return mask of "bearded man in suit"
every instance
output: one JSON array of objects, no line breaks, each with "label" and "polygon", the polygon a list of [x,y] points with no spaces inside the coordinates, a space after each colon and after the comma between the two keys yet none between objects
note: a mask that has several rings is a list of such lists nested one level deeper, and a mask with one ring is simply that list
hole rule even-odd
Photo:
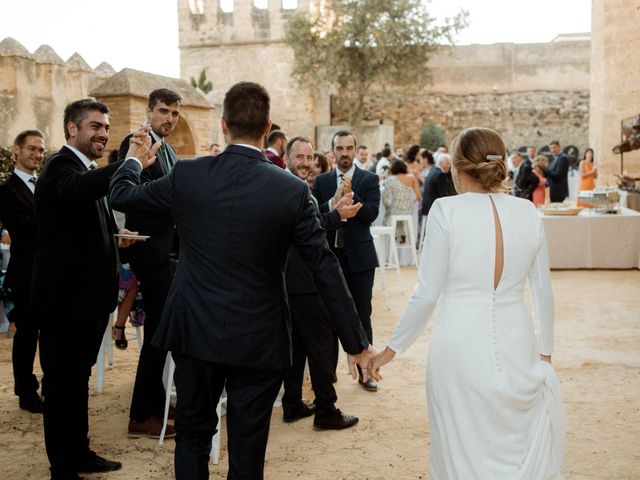
[{"label": "bearded man in suit", "polygon": [[[153,345],[151,341],[157,329],[175,269],[178,245],[174,222],[168,212],[158,212],[142,214],[131,212],[126,215],[125,227],[150,236],[147,241],[134,244],[127,252],[127,258],[139,283],[145,309],[144,337],[139,359],[130,408],[128,431],[129,437],[145,437],[158,438],[163,426],[165,395],[163,383],[163,372],[167,353]],[[181,96],[172,90],[162,88],[151,92],[148,99],[147,112],[147,122],[150,127],[151,144],[159,144],[156,161],[141,172],[141,182],[145,183],[164,177],[171,171],[177,160],[176,152],[166,139],[174,129],[179,119]],[[119,151],[119,160],[125,160],[133,134],[129,134],[122,142]],[[173,425],[167,425],[165,437],[175,437]]]},{"label": "bearded man in suit", "polygon": [[116,244],[114,234],[119,233],[129,234],[134,233],[117,227],[106,197],[111,176],[121,163],[114,163],[99,169],[94,161],[102,157],[109,135],[108,106],[89,98],[70,103],[64,111],[64,128],[67,144],[48,159],[36,185],[35,204],[38,232],[33,274],[32,300],[40,331],[40,357],[43,370],[44,422],[45,445],[50,463],[52,480],[78,480],[78,473],[104,472],[121,469],[121,463],[100,457],[90,449],[88,434],[88,385],[92,367],[95,363],[110,314],[117,305],[118,287],[117,274],[119,254],[118,248],[130,245],[133,241],[120,239]]}]

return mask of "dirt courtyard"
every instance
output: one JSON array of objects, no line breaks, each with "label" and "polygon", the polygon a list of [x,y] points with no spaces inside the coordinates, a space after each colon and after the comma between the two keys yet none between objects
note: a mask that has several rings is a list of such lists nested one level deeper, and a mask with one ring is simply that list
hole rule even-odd
[{"label": "dirt courtyard", "polygon": [[[567,417],[566,479],[640,479],[640,271],[553,271],[552,277],[556,306],[556,326],[554,364],[561,382]],[[425,359],[432,326],[431,322],[426,333],[411,348],[383,370],[385,378],[377,393],[366,392],[350,379],[345,367],[341,368],[337,386],[339,408],[360,418],[358,426],[344,431],[313,431],[311,418],[291,424],[282,423],[282,408],[274,408],[265,471],[265,479],[346,479],[351,480],[428,479],[429,424],[427,420],[425,390]],[[116,351],[113,369],[106,371],[104,393],[96,394],[95,375],[90,384],[90,432],[93,449],[108,458],[120,460],[124,466],[121,471],[103,475],[88,475],[89,479],[173,479],[173,441],[169,440],[162,446],[152,439],[129,439],[126,435],[128,410],[138,353],[133,327],[127,325],[128,351]],[[19,409],[13,390],[11,362],[11,339],[0,337],[0,466],[0,479],[48,479],[48,463],[44,448],[41,417]],[[383,348],[404,308],[416,278],[416,268],[405,267],[400,283],[393,271],[387,272],[388,306],[379,282],[375,284],[373,321],[376,347]],[[211,479],[226,478],[227,458],[224,419],[220,465],[210,465]],[[312,400],[312,394],[307,387],[306,396]]]}]

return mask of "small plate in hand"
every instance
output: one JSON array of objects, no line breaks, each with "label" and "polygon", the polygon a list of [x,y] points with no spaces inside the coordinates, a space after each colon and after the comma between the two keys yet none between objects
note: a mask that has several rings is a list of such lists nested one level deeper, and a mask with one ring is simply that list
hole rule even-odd
[{"label": "small plate in hand", "polygon": [[148,235],[125,234],[124,234],[114,234],[115,237],[130,240],[137,240],[144,241],[150,238],[150,236]]}]

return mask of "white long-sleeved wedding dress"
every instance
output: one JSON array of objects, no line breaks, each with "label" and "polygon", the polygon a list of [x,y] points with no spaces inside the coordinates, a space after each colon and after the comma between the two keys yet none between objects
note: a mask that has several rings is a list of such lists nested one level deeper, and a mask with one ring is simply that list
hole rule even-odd
[{"label": "white long-sleeved wedding dress", "polygon": [[[427,397],[431,437],[430,470],[432,480],[542,480],[562,478],[564,443],[564,414],[558,381],[551,364],[540,360],[539,354],[551,354],[553,347],[553,305],[547,247],[542,223],[532,202],[502,194],[468,193],[438,200],[429,212],[425,248],[421,259],[418,282],[406,309],[388,345],[397,353],[406,350],[424,330],[437,302],[441,296],[438,318],[432,333],[427,360]],[[528,277],[534,313],[532,318],[524,301],[524,288]],[[501,273],[494,268],[498,259],[503,260]],[[502,250],[499,241],[499,229],[502,234]]]}]

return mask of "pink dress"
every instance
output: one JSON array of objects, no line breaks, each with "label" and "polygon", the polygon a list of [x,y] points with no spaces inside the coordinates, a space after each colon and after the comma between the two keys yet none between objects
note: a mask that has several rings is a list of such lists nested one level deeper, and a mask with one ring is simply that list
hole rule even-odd
[{"label": "pink dress", "polygon": [[533,204],[537,207],[545,203],[545,195],[546,177],[534,169],[533,171],[540,181],[538,186],[533,192]]}]

